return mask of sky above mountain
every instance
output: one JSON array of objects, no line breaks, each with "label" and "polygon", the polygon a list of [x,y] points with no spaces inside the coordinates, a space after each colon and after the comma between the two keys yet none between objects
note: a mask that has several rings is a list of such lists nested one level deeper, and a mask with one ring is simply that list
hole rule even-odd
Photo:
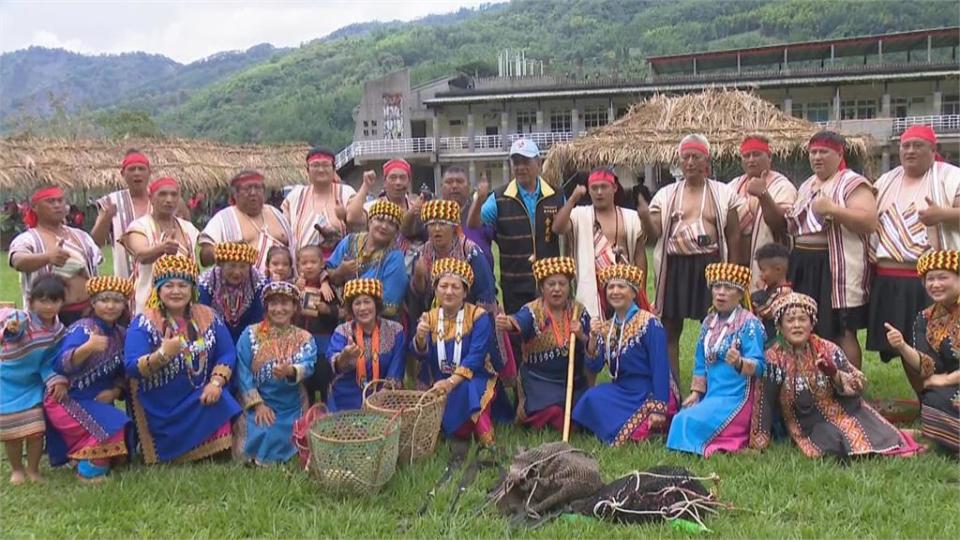
[{"label": "sky above mountain", "polygon": [[361,22],[398,20],[407,21],[428,15],[452,12],[464,7],[474,7],[492,0],[422,0],[415,2],[399,0],[266,0],[257,2],[241,1],[120,1],[0,0],[0,53],[36,46],[65,49],[86,54],[115,53],[138,51],[162,54],[181,63],[188,63],[222,51],[245,49],[253,45],[266,42],[279,47],[288,47],[322,37],[344,26]]}]

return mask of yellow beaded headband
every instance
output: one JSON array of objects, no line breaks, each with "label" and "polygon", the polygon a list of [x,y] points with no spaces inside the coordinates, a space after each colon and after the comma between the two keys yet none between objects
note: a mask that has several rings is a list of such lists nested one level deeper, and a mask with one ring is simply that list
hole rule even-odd
[{"label": "yellow beaded headband", "polygon": [[390,221],[394,223],[399,227],[402,221],[404,212],[400,206],[392,202],[382,199],[373,202],[367,213],[369,219],[382,219]]},{"label": "yellow beaded headband", "polygon": [[452,258],[444,258],[434,262],[432,269],[432,280],[435,285],[440,278],[448,275],[456,277],[463,281],[468,288],[472,286],[475,278],[472,268],[464,261]]},{"label": "yellow beaded headband", "polygon": [[942,250],[940,251],[931,251],[924,254],[917,260],[917,272],[920,277],[933,270],[944,270],[960,274],[960,251],[950,251]]},{"label": "yellow beaded headband", "polygon": [[644,274],[642,270],[634,265],[620,264],[616,264],[604,268],[600,271],[599,278],[604,289],[611,283],[619,282],[626,284],[638,292],[644,284]]},{"label": "yellow beaded headband", "polygon": [[250,264],[255,264],[258,254],[256,249],[248,244],[237,242],[216,243],[214,250],[214,258],[217,263],[232,262],[238,262]]},{"label": "yellow beaded headband", "polygon": [[343,294],[344,298],[344,304],[349,306],[353,300],[360,296],[369,296],[377,300],[382,300],[383,292],[383,286],[381,281],[376,279],[361,278],[347,281],[344,286]]},{"label": "yellow beaded headband", "polygon": [[435,199],[424,203],[421,209],[421,221],[426,225],[433,223],[441,223],[456,226],[460,224],[461,214],[461,209],[459,204],[451,200]]},{"label": "yellow beaded headband", "polygon": [[576,269],[574,260],[569,257],[550,257],[536,260],[531,267],[536,281],[539,283],[552,276],[557,275],[562,275],[567,277],[572,280],[576,275]]},{"label": "yellow beaded headband", "polygon": [[131,280],[113,276],[94,276],[87,281],[86,288],[89,297],[93,299],[98,295],[105,293],[113,293],[118,294],[125,298],[129,298],[133,292],[134,286]]}]

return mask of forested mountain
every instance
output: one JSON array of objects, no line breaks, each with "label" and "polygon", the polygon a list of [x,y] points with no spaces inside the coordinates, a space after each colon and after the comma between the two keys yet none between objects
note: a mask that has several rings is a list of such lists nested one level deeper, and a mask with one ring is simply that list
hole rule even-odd
[{"label": "forested mountain", "polygon": [[[326,37],[281,54],[265,54],[257,63],[231,71],[225,68],[205,81],[205,70],[172,66],[178,75],[166,79],[156,95],[136,92],[137,99],[122,99],[106,104],[116,110],[136,107],[151,116],[163,133],[241,142],[306,141],[334,146],[348,143],[352,135],[352,110],[358,104],[363,81],[407,66],[417,82],[454,72],[494,72],[498,50],[524,48],[528,57],[545,61],[547,72],[644,76],[646,56],[918,29],[960,24],[960,15],[953,0],[845,2],[830,0],[756,0],[734,1],[702,0],[515,0],[508,4],[494,4],[406,23],[366,23],[348,26]],[[6,69],[6,55],[0,58],[0,68]],[[90,85],[99,85],[101,80],[95,76]]]}]

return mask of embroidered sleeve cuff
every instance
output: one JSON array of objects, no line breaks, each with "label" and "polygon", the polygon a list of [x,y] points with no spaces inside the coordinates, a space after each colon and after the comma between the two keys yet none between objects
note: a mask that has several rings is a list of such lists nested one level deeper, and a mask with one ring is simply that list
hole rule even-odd
[{"label": "embroidered sleeve cuff", "polygon": [[743,376],[750,377],[755,376],[757,369],[757,364],[755,361],[748,359],[741,359],[742,363],[741,367],[740,372]]},{"label": "embroidered sleeve cuff", "polygon": [[155,374],[159,366],[158,362],[153,359],[153,352],[140,357],[137,362],[139,374],[144,377],[149,377]]},{"label": "embroidered sleeve cuff", "polygon": [[227,366],[221,364],[213,367],[212,375],[219,376],[223,378],[226,383],[230,381],[232,374],[232,370]]},{"label": "embroidered sleeve cuff", "polygon": [[425,345],[421,350],[418,338],[414,337],[414,341],[412,349],[417,356],[421,357],[425,357],[428,352],[429,348],[429,344],[425,341]]},{"label": "embroidered sleeve cuff", "polygon": [[459,375],[463,377],[468,380],[470,380],[473,378],[474,374],[472,370],[463,366],[459,366],[454,370],[454,374]]},{"label": "embroidered sleeve cuff", "polygon": [[242,398],[243,404],[245,409],[250,409],[264,402],[263,401],[257,389],[253,389],[243,394]]},{"label": "embroidered sleeve cuff", "polygon": [[935,365],[934,361],[931,356],[928,355],[921,352],[919,355],[920,370],[921,378],[925,380],[931,376],[935,373]]},{"label": "embroidered sleeve cuff", "polygon": [[701,394],[705,394],[706,390],[706,378],[703,376],[693,376],[691,384],[691,392],[697,392]]}]

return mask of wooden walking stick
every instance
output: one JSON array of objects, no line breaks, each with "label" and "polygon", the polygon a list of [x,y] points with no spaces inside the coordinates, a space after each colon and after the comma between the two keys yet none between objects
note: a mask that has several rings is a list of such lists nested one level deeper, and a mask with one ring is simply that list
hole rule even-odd
[{"label": "wooden walking stick", "polygon": [[569,341],[568,364],[567,372],[566,391],[564,410],[563,437],[563,442],[568,442],[570,433],[575,369],[575,345],[576,335],[571,332]]}]

